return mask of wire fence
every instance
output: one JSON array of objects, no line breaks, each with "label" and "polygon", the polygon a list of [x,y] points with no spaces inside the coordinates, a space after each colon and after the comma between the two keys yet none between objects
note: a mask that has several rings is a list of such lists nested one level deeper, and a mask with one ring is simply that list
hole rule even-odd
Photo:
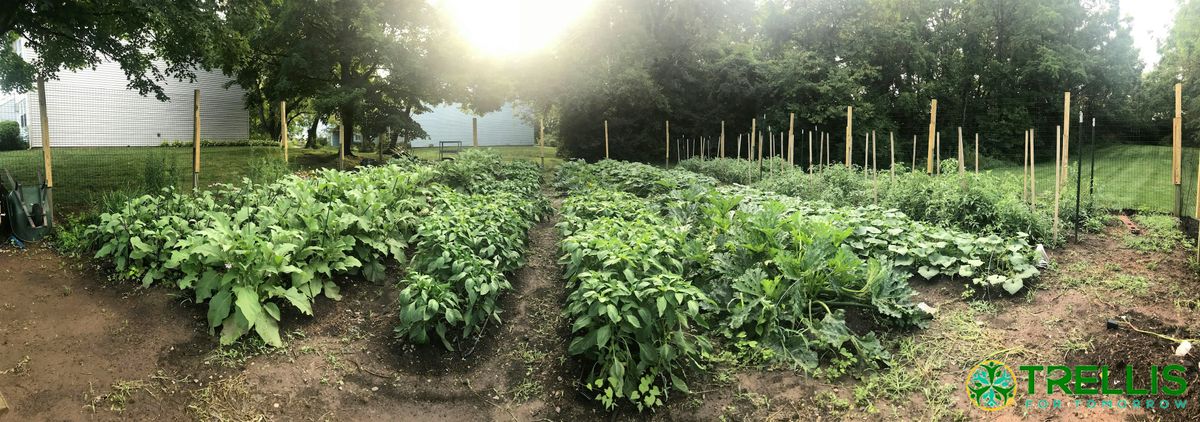
[{"label": "wire fence", "polygon": [[[51,149],[55,207],[60,214],[84,210],[92,206],[112,192],[139,193],[155,192],[164,188],[191,189],[193,180],[193,150],[189,147],[65,147]],[[268,166],[280,166],[284,164],[283,150],[277,147],[245,146],[206,146],[201,148],[198,184],[202,189],[217,183],[235,183]],[[39,148],[25,150],[0,152],[0,168],[9,173],[15,181],[27,186],[40,183],[45,177],[43,151]],[[292,147],[287,168],[294,170],[337,167],[337,152],[331,149],[307,150]]]}]

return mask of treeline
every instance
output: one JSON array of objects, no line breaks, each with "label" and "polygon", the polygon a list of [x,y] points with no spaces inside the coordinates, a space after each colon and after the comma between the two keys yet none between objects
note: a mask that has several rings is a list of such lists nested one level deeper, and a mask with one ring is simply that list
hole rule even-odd
[{"label": "treeline", "polygon": [[[846,106],[853,106],[856,137],[865,131],[896,132],[902,141],[927,133],[930,99],[939,99],[938,128],[983,134],[981,149],[999,157],[1021,157],[1023,130],[1038,127],[1040,151],[1052,151],[1054,126],[1062,122],[1063,91],[1072,91],[1073,121],[1078,110],[1099,120],[1110,134],[1134,134],[1143,141],[1167,140],[1170,129],[1170,88],[1154,85],[1155,92],[1142,92],[1142,67],[1127,22],[1121,20],[1117,0],[821,0],[760,2],[751,0],[601,0],[558,49],[542,59],[549,75],[533,72],[539,89],[519,93],[547,114],[558,132],[563,156],[591,159],[603,158],[603,120],[608,119],[613,158],[648,161],[664,157],[664,121],[670,120],[672,137],[716,137],[723,119],[730,142],[750,130],[751,118],[759,118],[759,129],[785,130],[789,113],[796,113],[797,126],[831,132],[836,146],[844,139]],[[1153,96],[1156,102],[1138,101]]]}]

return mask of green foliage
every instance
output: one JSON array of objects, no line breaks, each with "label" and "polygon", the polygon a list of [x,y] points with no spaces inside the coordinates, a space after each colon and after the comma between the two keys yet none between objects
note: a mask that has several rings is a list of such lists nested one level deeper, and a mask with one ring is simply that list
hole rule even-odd
[{"label": "green foliage", "polygon": [[142,191],[148,193],[157,193],[167,188],[173,188],[182,175],[176,162],[163,155],[154,154],[144,158],[144,163],[142,175]]},{"label": "green foliage", "polygon": [[[949,169],[944,175],[931,176],[921,172],[897,171],[895,175],[885,172],[873,175],[839,165],[818,168],[811,172],[800,169],[783,169],[765,174],[753,185],[757,188],[793,197],[826,202],[836,207],[859,207],[872,205],[898,210],[915,220],[970,232],[1011,236],[1027,233],[1039,242],[1052,243],[1051,216],[1046,208],[1034,212],[1020,197],[1020,180],[987,172],[958,174],[957,165],[952,159],[942,163]],[[713,160],[684,160],[682,167],[727,182],[737,182],[738,176],[758,165],[743,160],[717,159]],[[1085,219],[1096,218],[1094,212],[1085,208],[1080,211]]]},{"label": "green foliage", "polygon": [[1132,218],[1142,230],[1140,234],[1129,233],[1123,236],[1125,246],[1144,252],[1170,252],[1179,247],[1191,247],[1191,240],[1185,236],[1178,218],[1161,214],[1137,214]]},{"label": "green foliage", "polygon": [[[280,147],[279,140],[264,139],[221,140],[201,139],[200,145],[202,148],[219,147]],[[182,140],[168,141],[170,140],[161,142],[159,147],[191,148],[195,146],[192,140]]]},{"label": "green foliage", "polygon": [[567,301],[566,313],[573,321],[569,352],[595,363],[586,378],[586,387],[609,409],[623,399],[642,409],[661,405],[671,389],[688,392],[683,370],[699,367],[699,358],[710,346],[706,337],[694,333],[701,306],[713,306],[706,295],[682,277],[683,265],[678,252],[685,240],[682,232],[675,230],[655,215],[636,211],[648,209],[639,199],[609,191],[599,190],[569,197],[563,204],[563,221],[558,225],[564,236],[561,245],[564,273],[571,291]]},{"label": "green foliage", "polygon": [[24,150],[28,148],[28,144],[20,133],[20,127],[18,122],[14,121],[0,121],[0,151]]},{"label": "green foliage", "polygon": [[279,179],[291,173],[291,170],[286,162],[278,158],[263,158],[251,164],[247,171],[246,177],[252,182],[262,184],[269,183]]},{"label": "green foliage", "polygon": [[526,233],[549,209],[548,201],[539,193],[540,171],[533,163],[517,162],[501,163],[496,153],[473,151],[465,152],[452,162],[441,162],[436,166],[434,179],[447,186],[429,189],[431,212],[423,216],[410,240],[413,254],[398,302],[400,309],[400,323],[395,330],[396,334],[418,343],[427,343],[432,332],[447,349],[454,350],[453,343],[479,333],[489,321],[500,322],[498,300],[501,293],[513,289],[505,274],[522,266]]},{"label": "green foliage", "polygon": [[[283,344],[279,334],[282,307],[289,305],[310,316],[316,297],[341,298],[338,277],[359,276],[375,282],[386,278],[386,262],[408,262],[407,250],[414,249],[409,274],[414,283],[405,283],[405,298],[437,299],[438,307],[417,313],[446,316],[449,307],[460,305],[467,335],[483,317],[497,318],[495,297],[508,287],[502,273],[519,267],[525,231],[548,207],[544,199],[534,194],[541,173],[530,163],[511,163],[489,169],[491,180],[469,187],[480,193],[461,193],[435,182],[441,175],[428,165],[405,162],[359,169],[355,172],[319,171],[308,179],[289,175],[269,184],[226,185],[194,195],[175,193],[169,186],[161,194],[136,197],[100,215],[77,243],[98,247],[95,257],[109,259],[118,277],[139,280],[145,285],[171,281],[178,288],[193,291],[196,303],[207,303],[209,328],[220,331],[222,344],[229,344],[251,332],[275,347]],[[459,302],[444,298],[446,291],[462,294]],[[402,327],[424,327],[403,317]],[[493,163],[494,154],[477,157]],[[448,316],[443,321],[452,326],[457,323]],[[461,265],[475,265],[469,271]]]}]

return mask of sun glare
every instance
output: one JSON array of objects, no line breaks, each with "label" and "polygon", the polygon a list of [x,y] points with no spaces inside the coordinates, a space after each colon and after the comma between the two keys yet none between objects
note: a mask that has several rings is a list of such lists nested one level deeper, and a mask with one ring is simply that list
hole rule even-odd
[{"label": "sun glare", "polygon": [[452,17],[462,35],[480,52],[494,56],[517,56],[534,52],[549,45],[581,15],[588,9],[593,0],[432,0],[434,5],[443,9]]}]

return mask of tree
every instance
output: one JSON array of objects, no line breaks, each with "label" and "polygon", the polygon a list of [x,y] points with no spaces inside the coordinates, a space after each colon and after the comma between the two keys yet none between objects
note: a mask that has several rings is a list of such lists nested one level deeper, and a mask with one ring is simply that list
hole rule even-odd
[{"label": "tree", "polygon": [[[61,71],[94,67],[106,60],[116,61],[129,80],[128,87],[144,95],[152,93],[160,100],[167,100],[160,83],[169,77],[190,81],[195,79],[195,69],[208,67],[206,48],[222,36],[223,26],[218,24],[221,15],[228,12],[222,1],[212,0],[155,1],[151,0],[114,0],[81,2],[26,0],[18,0],[0,9],[0,90],[25,92],[38,77],[53,79]],[[38,59],[31,62],[17,54],[13,44],[20,38],[38,53]]]}]

